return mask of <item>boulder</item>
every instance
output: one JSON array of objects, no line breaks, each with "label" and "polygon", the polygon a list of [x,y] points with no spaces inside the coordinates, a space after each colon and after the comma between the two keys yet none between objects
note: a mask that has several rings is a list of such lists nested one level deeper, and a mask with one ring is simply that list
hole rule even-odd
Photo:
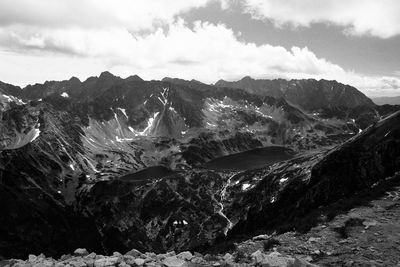
[{"label": "boulder", "polygon": [[257,250],[257,251],[251,254],[251,256],[256,263],[261,263],[265,256],[266,255],[259,250]]},{"label": "boulder", "polygon": [[107,257],[103,258],[95,260],[94,265],[96,267],[116,266],[119,261],[119,257]]},{"label": "boulder", "polygon": [[178,258],[186,261],[190,261],[193,257],[192,253],[188,251],[186,251],[179,253],[177,256]]},{"label": "boulder", "polygon": [[32,254],[31,253],[28,257],[28,261],[32,263],[33,262],[37,261],[37,256],[36,256]]},{"label": "boulder", "polygon": [[89,254],[87,250],[84,248],[79,248],[75,250],[74,253],[75,256],[85,256]]},{"label": "boulder", "polygon": [[143,266],[145,262],[145,260],[140,258],[138,258],[134,260],[135,267],[136,266]]},{"label": "boulder", "polygon": [[81,258],[77,258],[76,260],[69,262],[69,265],[73,267],[85,267],[87,266],[86,262],[84,262]]},{"label": "boulder", "polygon": [[268,240],[271,236],[264,234],[263,235],[259,235],[252,238],[253,241]]},{"label": "boulder", "polygon": [[187,267],[188,265],[184,260],[180,259],[175,256],[170,256],[172,257],[166,257],[162,262],[165,266],[170,267]]},{"label": "boulder", "polygon": [[127,255],[135,257],[141,257],[143,254],[139,251],[135,249],[133,249],[131,250],[124,255]]}]

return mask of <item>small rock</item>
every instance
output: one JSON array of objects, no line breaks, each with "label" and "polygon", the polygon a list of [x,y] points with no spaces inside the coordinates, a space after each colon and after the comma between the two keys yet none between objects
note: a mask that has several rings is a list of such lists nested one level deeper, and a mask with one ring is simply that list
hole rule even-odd
[{"label": "small rock", "polygon": [[63,254],[60,258],[60,260],[64,261],[69,259],[70,257],[71,259],[71,255],[69,254],[65,254],[67,255]]},{"label": "small rock", "polygon": [[162,263],[168,267],[186,267],[188,266],[186,262],[180,259],[175,256],[170,256],[172,257],[168,257],[163,260]]},{"label": "small rock", "polygon": [[69,265],[75,267],[86,267],[87,265],[86,263],[78,259],[77,260],[69,262]]},{"label": "small rock", "polygon": [[203,258],[202,257],[204,256],[200,253],[196,252],[194,252],[194,256],[197,257]]},{"label": "small rock", "polygon": [[[31,264],[24,261],[18,260],[19,261],[14,263],[13,262],[12,267],[29,267],[33,266]],[[12,266],[10,265],[2,265],[5,264],[1,262],[1,259],[0,261],[0,266],[6,267],[7,266]]]},{"label": "small rock", "polygon": [[378,221],[373,220],[371,221],[363,221],[362,223],[365,227],[363,228],[367,229],[372,226],[376,226],[377,222]]},{"label": "small rock", "polygon": [[139,251],[135,249],[133,249],[131,250],[124,255],[127,255],[135,257],[141,257],[143,254]]},{"label": "small rock", "polygon": [[166,253],[166,256],[176,256],[176,255],[175,251],[170,251]]},{"label": "small rock", "polygon": [[95,259],[96,257],[96,253],[93,252],[84,257],[90,259]]},{"label": "small rock", "polygon": [[259,235],[252,238],[253,241],[267,240],[271,237],[269,235],[263,234],[264,235]]},{"label": "small rock", "polygon": [[317,255],[321,254],[321,251],[319,250],[314,250],[312,253],[312,254]]},{"label": "small rock", "polygon": [[192,253],[188,251],[185,251],[180,253],[176,256],[179,258],[183,260],[190,261],[193,257]]},{"label": "small rock", "polygon": [[133,263],[137,266],[143,266],[145,262],[145,260],[140,258],[138,258],[134,260]]},{"label": "small rock", "polygon": [[122,262],[117,266],[120,267],[130,267],[130,265],[124,262]]},{"label": "small rock", "polygon": [[54,265],[53,261],[49,260],[45,260],[45,259],[41,261],[40,262],[33,265],[33,267],[53,267]]},{"label": "small rock", "polygon": [[298,265],[294,265],[295,259],[291,257],[284,256],[277,252],[273,252],[269,254],[264,256],[263,260],[260,263],[261,266],[269,266],[273,267],[288,266],[296,266]]},{"label": "small rock", "polygon": [[260,250],[257,250],[257,251],[251,254],[251,256],[254,260],[257,263],[261,263],[265,257],[265,253],[264,255]]},{"label": "small rock", "polygon": [[134,265],[135,257],[128,255],[124,255],[124,258],[123,258],[126,263],[130,265]]},{"label": "small rock", "polygon": [[316,265],[312,264],[309,262],[303,259],[300,259],[296,258],[291,266],[298,267],[319,267]]},{"label": "small rock", "polygon": [[89,254],[87,250],[84,248],[79,248],[75,250],[74,253],[75,256],[85,256]]},{"label": "small rock", "polygon": [[118,257],[122,257],[122,254],[118,252],[113,252],[113,256]]},{"label": "small rock", "polygon": [[193,264],[195,264],[194,266],[200,265],[200,264],[204,262],[204,259],[203,258],[195,257],[195,256],[191,259],[191,263],[194,263],[188,266],[193,266]]},{"label": "small rock", "polygon": [[145,254],[147,258],[157,259],[155,258],[157,258],[157,254],[156,254],[152,252],[146,252]]},{"label": "small rock", "polygon": [[30,254],[28,257],[28,261],[32,263],[33,262],[37,261],[37,256]]},{"label": "small rock", "polygon": [[316,242],[320,240],[320,238],[312,237],[311,236],[308,240],[308,242],[312,243],[310,242]]},{"label": "small rock", "polygon": [[148,262],[150,263],[146,263],[145,266],[148,267],[162,267],[162,265],[158,263],[154,262]]},{"label": "small rock", "polygon": [[226,253],[223,257],[224,260],[228,262],[228,261],[232,261],[233,260],[233,256],[229,253]]},{"label": "small rock", "polygon": [[108,257],[104,258],[98,259],[94,261],[94,266],[96,267],[100,267],[113,266],[117,264],[119,262],[119,258],[117,257]]}]

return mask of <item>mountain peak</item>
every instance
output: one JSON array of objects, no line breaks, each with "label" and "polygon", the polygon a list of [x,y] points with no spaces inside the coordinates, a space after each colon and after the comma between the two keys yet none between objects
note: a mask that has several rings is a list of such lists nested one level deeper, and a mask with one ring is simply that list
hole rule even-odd
[{"label": "mountain peak", "polygon": [[80,79],[74,76],[72,76],[69,80],[69,82],[78,83],[82,82],[80,80]]},{"label": "mountain peak", "polygon": [[251,77],[249,76],[244,76],[241,80],[242,81],[253,81],[256,80]]},{"label": "mountain peak", "polygon": [[125,80],[128,81],[144,81],[141,77],[135,74],[136,75],[132,75],[126,78]]},{"label": "mountain peak", "polygon": [[119,78],[119,77],[114,75],[108,71],[105,71],[101,73],[99,77],[99,79],[110,79]]}]

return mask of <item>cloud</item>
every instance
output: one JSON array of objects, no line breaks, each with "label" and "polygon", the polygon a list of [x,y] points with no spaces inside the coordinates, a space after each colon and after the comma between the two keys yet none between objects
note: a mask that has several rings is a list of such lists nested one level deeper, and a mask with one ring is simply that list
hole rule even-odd
[{"label": "cloud", "polygon": [[[343,27],[346,34],[357,35],[367,35],[385,38],[393,37],[400,34],[400,1],[396,0],[312,0],[245,0],[241,0],[245,12],[252,14],[253,18],[272,21],[276,26],[281,27],[287,25],[294,27],[308,27],[314,23],[325,23],[337,25]],[[225,6],[229,6],[229,3],[237,2],[237,0],[225,0]]]},{"label": "cloud", "polygon": [[[128,76],[135,73],[146,79],[160,79],[166,76],[200,80],[211,84],[219,79],[235,80],[247,75],[257,78],[300,78],[333,79],[356,86],[369,94],[394,94],[399,91],[400,84],[399,77],[373,77],[346,70],[334,63],[319,57],[306,47],[294,47],[287,49],[283,47],[266,44],[260,45],[240,41],[237,33],[222,24],[214,24],[198,21],[189,27],[179,16],[190,9],[204,6],[214,0],[174,0],[165,5],[165,0],[56,0],[1,0],[0,8],[0,79],[20,85],[47,80],[54,80],[66,79],[74,75],[82,79],[106,70],[122,76]],[[344,18],[346,25],[354,25],[353,30],[361,33],[363,28],[359,19],[350,19],[350,13],[354,12],[355,0],[348,0],[349,4],[342,17],[337,17],[337,1],[325,1],[325,6],[308,0],[291,2],[286,1],[266,1],[246,0],[247,10],[256,16],[271,17],[277,24],[288,23],[305,26],[320,20],[333,21]],[[220,0],[224,8],[229,8],[230,0]],[[366,6],[373,5],[365,0]],[[328,9],[325,13],[318,9]],[[360,4],[359,8],[368,8]],[[362,10],[356,14],[364,14]],[[269,8],[275,11],[269,13]]]},{"label": "cloud", "polygon": [[181,0],[167,1],[163,0],[64,0],[0,0],[0,26],[23,25],[57,28],[96,28],[121,27],[133,31],[137,31],[155,27],[161,23],[170,23],[177,14],[188,11],[193,8],[205,6],[210,0]]},{"label": "cloud", "polygon": [[[289,51],[283,47],[266,44],[260,45],[239,41],[236,34],[224,25],[197,21],[193,27],[188,27],[182,19],[178,19],[170,24],[167,31],[159,28],[145,35],[135,35],[125,28],[117,27],[83,29],[78,27],[65,29],[15,25],[1,28],[0,33],[0,47],[7,48],[8,52],[3,52],[2,58],[7,60],[0,61],[0,70],[6,70],[11,82],[24,83],[24,75],[27,82],[32,82],[32,72],[36,73],[39,68],[41,73],[35,81],[40,82],[44,79],[59,79],[74,75],[84,78],[106,69],[122,76],[127,76],[136,73],[146,79],[160,79],[166,76],[200,80],[211,84],[219,79],[235,80],[247,75],[257,78],[300,78],[333,79],[359,87],[371,95],[383,91],[389,95],[400,88],[399,79],[394,77],[378,77],[364,76],[351,71],[347,71],[338,65],[319,57],[307,48],[292,47]],[[24,64],[27,69],[17,67]]]}]

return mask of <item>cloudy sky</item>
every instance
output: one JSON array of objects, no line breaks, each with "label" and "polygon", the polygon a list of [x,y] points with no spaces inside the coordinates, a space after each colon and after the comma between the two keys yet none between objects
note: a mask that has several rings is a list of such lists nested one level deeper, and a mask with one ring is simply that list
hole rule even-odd
[{"label": "cloudy sky", "polygon": [[199,80],[208,83],[215,83],[219,79],[236,80],[248,75],[257,78],[300,78],[333,79],[355,86],[370,96],[383,96],[400,95],[400,1],[394,0],[175,0],[0,0],[0,80],[22,86],[32,83],[65,79],[75,76],[83,80],[106,70],[122,77],[137,74],[145,79],[160,79],[167,76]]}]

